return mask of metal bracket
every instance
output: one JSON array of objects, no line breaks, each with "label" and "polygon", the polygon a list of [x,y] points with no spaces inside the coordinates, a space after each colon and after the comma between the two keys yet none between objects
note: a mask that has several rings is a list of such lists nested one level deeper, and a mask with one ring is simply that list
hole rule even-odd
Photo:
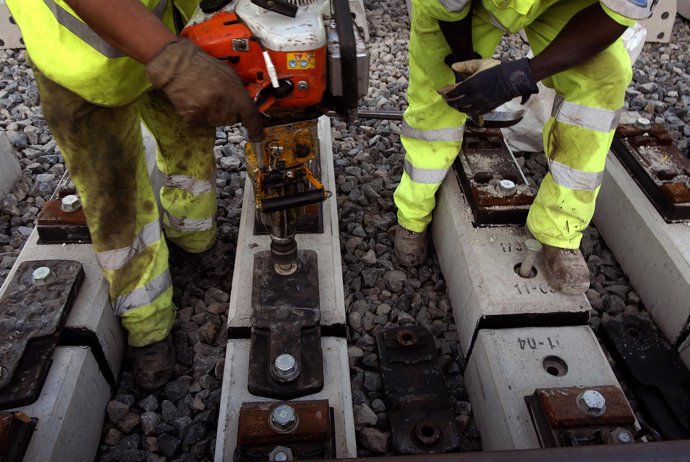
[{"label": "metal bracket", "polygon": [[79,262],[64,260],[40,260],[21,263],[0,300],[0,384],[0,409],[6,409],[31,403],[37,399],[50,366],[52,353],[58,342],[62,328],[84,277],[84,272]]},{"label": "metal bracket", "polygon": [[462,151],[454,163],[454,168],[458,180],[473,214],[475,226],[518,224],[524,224],[530,206],[536,195],[536,188],[530,186],[498,129],[487,129],[483,131],[468,130],[463,141]]},{"label": "metal bracket", "polygon": [[83,210],[79,204],[73,211],[62,210],[62,198],[75,194],[74,188],[71,184],[71,177],[67,171],[61,179],[59,184],[52,196],[44,205],[37,218],[38,244],[89,243],[91,239]]},{"label": "metal bracket", "polygon": [[650,423],[661,435],[664,439],[683,439],[690,438],[690,373],[681,361],[679,356],[660,333],[655,330],[652,323],[635,316],[624,316],[623,321],[610,320],[602,322],[602,333],[610,345],[612,354],[627,376],[641,407],[649,417]]},{"label": "metal bracket", "polygon": [[640,128],[634,125],[625,124],[618,127],[612,145],[612,150],[653,204],[663,218],[668,222],[674,222],[690,220],[690,162],[675,146],[666,129],[661,124],[654,124],[648,129]]},{"label": "metal bracket", "polygon": [[416,326],[383,330],[378,334],[377,339],[383,382],[391,426],[393,450],[402,454],[421,454],[447,452],[459,449],[460,438],[446,386],[442,369],[438,366],[438,355],[433,337],[425,328]]},{"label": "metal bracket", "polygon": [[315,393],[321,390],[324,384],[320,326],[320,313],[317,254],[311,250],[298,251],[297,269],[292,275],[277,274],[270,251],[255,253],[252,295],[252,325],[248,388],[252,394],[280,399],[291,399]]},{"label": "metal bracket", "polygon": [[0,413],[0,460],[3,462],[18,462],[22,461],[32,435],[37,424],[37,420],[19,412]]},{"label": "metal bracket", "polygon": [[239,412],[237,447],[234,454],[234,461],[280,460],[307,459],[327,459],[335,457],[335,433],[333,409],[329,407],[328,400],[314,400],[285,403],[278,402],[244,403]]},{"label": "metal bracket", "polygon": [[[613,386],[583,387],[537,389],[533,395],[524,397],[542,447],[578,446],[596,444],[626,444],[635,442],[635,416],[622,390]],[[585,393],[597,394],[603,404],[602,408],[587,409],[582,403],[582,398]]]}]

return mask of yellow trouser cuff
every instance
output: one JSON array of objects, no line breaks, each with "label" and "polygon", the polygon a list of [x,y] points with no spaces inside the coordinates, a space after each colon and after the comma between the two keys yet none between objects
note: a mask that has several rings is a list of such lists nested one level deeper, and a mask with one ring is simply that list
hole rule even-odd
[{"label": "yellow trouser cuff", "polygon": [[166,226],[166,235],[169,240],[186,252],[191,253],[201,253],[211,248],[215,244],[216,228],[215,223],[211,229],[203,231],[188,232],[178,230],[169,226]]},{"label": "yellow trouser cuff", "polygon": [[148,345],[164,339],[169,335],[175,320],[175,311],[172,302],[172,295],[173,289],[171,287],[162,294],[151,304],[134,309],[124,314],[121,318],[122,324],[128,332],[128,345],[135,347],[140,347]]}]

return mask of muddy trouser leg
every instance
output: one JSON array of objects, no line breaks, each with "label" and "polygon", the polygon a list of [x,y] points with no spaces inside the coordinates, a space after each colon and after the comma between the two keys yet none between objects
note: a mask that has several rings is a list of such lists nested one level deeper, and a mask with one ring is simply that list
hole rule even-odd
[{"label": "muddy trouser leg", "polygon": [[162,92],[154,90],[141,98],[139,105],[141,117],[158,142],[158,149],[156,163],[163,176],[163,183],[160,193],[160,200],[164,213],[164,227],[167,238],[187,252],[200,253],[210,248],[215,241],[216,187],[215,176],[216,168],[213,150],[215,139],[215,128],[194,126],[185,123]]},{"label": "muddy trouser leg", "polygon": [[172,299],[172,284],[168,266],[168,250],[162,237],[158,210],[147,171],[141,134],[139,111],[135,104],[117,107],[104,107],[95,105],[46,78],[43,74],[34,70],[42,102],[43,113],[63,155],[82,202],[96,255],[104,276],[109,283],[110,298],[115,312],[128,332],[128,342],[131,346],[140,347],[162,340],[169,334],[175,315]]},{"label": "muddy trouser leg", "polygon": [[[528,215],[527,224],[530,230],[539,241],[555,247],[574,249],[579,247],[583,229],[587,227],[594,212],[596,198],[600,188],[606,158],[624,102],[625,90],[631,80],[632,70],[628,54],[620,39],[603,51],[582,64],[544,80],[544,84],[555,89],[557,94],[551,116],[543,131],[544,150],[549,161],[549,172],[545,177]],[[545,48],[574,14],[591,4],[590,0],[557,3],[543,14],[526,29],[530,44],[536,55]]]},{"label": "muddy trouser leg", "polygon": [[[401,138],[406,154],[403,175],[394,195],[394,199],[398,210],[398,222],[402,227],[415,232],[422,232],[430,222],[435,204],[435,195],[451,165],[460,151],[466,115],[450,107],[437,92],[439,88],[454,82],[454,74],[443,60],[450,50],[438,26],[438,20],[425,12],[424,5],[413,3],[409,50],[409,85],[407,95],[409,106],[404,115]],[[473,19],[473,41],[476,51],[483,55],[491,56],[503,33],[486,22]]]}]

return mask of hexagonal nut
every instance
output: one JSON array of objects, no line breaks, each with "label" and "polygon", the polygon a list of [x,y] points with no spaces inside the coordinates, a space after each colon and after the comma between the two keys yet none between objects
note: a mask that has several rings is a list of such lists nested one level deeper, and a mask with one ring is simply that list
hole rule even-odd
[{"label": "hexagonal nut", "polygon": [[47,283],[53,278],[54,274],[51,269],[45,266],[42,266],[35,269],[32,273],[32,280],[35,285],[42,285]]},{"label": "hexagonal nut", "polygon": [[604,396],[599,391],[593,390],[586,390],[578,395],[577,402],[578,406],[587,414],[596,417],[603,415],[606,410],[606,401]]},{"label": "hexagonal nut", "polygon": [[300,365],[296,358],[292,355],[284,353],[277,356],[274,361],[271,367],[271,375],[278,381],[284,383],[292,382],[298,378],[300,374]]},{"label": "hexagonal nut", "polygon": [[68,212],[73,212],[79,210],[81,207],[81,202],[78,196],[74,195],[66,195],[61,200],[61,210]]},{"label": "hexagonal nut", "polygon": [[286,404],[282,404],[275,407],[272,411],[269,420],[269,426],[275,431],[282,434],[289,433],[295,430],[298,424],[298,415],[293,407]]},{"label": "hexagonal nut", "polygon": [[281,446],[276,446],[269,454],[269,461],[281,462],[286,461],[295,460],[291,449],[287,447]]},{"label": "hexagonal nut", "polygon": [[631,432],[626,429],[619,427],[617,427],[611,434],[613,438],[615,443],[622,444],[629,444],[635,442],[634,436]]},{"label": "hexagonal nut", "polygon": [[514,195],[517,191],[517,186],[512,180],[506,179],[502,179],[497,183],[496,188],[499,193],[503,195],[508,196]]}]

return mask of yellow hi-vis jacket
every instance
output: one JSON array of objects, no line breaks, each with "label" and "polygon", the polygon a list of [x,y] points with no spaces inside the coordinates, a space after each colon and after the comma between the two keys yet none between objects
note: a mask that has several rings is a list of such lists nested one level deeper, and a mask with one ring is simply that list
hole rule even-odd
[{"label": "yellow hi-vis jacket", "polygon": [[[124,105],[132,102],[152,86],[145,74],[145,67],[105,41],[80,19],[64,0],[5,0],[22,33],[24,42],[33,63],[50,79],[93,103],[108,106]],[[173,32],[173,0],[141,0],[143,4],[165,24]],[[200,0],[174,0],[183,15],[189,17]]]}]

